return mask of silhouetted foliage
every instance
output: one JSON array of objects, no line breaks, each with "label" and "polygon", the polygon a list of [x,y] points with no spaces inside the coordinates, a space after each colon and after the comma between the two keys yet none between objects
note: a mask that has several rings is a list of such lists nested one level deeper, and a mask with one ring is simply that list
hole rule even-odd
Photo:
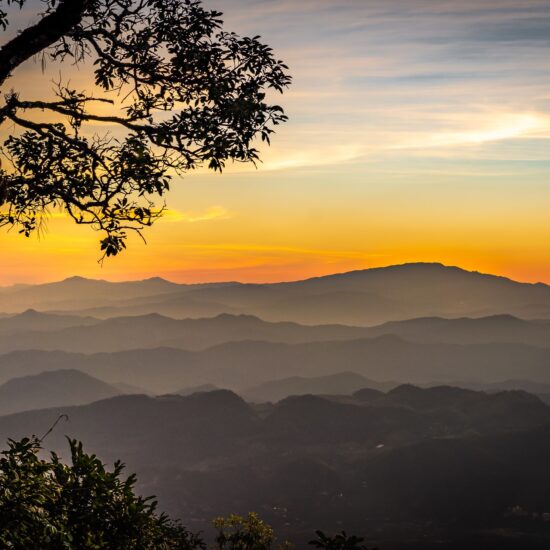
[{"label": "silhouetted foliage", "polygon": [[331,550],[369,550],[363,543],[364,539],[353,535],[349,536],[343,531],[331,537],[318,530],[316,532],[317,538],[309,542],[310,545],[318,549]]},{"label": "silhouetted foliage", "polygon": [[21,550],[97,549],[101,548],[137,550],[176,550],[206,549],[203,541],[163,514],[156,513],[156,502],[150,498],[137,497],[134,492],[136,476],[122,477],[123,464],[117,461],[112,472],[108,471],[97,457],[84,452],[81,443],[69,439],[71,457],[70,464],[64,464],[54,452],[48,461],[39,457],[40,440],[26,438],[20,441],[9,440],[9,449],[4,451],[0,460],[0,547]]},{"label": "silhouetted foliage", "polygon": [[[10,167],[0,170],[0,225],[17,226],[27,236],[37,229],[50,207],[60,207],[79,224],[88,224],[106,233],[100,246],[106,256],[118,254],[124,248],[128,230],[140,230],[156,221],[165,206],[154,203],[167,192],[173,174],[182,174],[203,164],[221,172],[227,161],[254,162],[260,158],[254,144],[257,137],[268,143],[274,127],[287,119],[281,107],[270,103],[265,94],[270,90],[281,92],[290,82],[286,65],[274,57],[271,49],[256,38],[240,37],[223,29],[220,12],[206,10],[198,0],[44,0],[45,10],[38,22],[15,36],[0,49],[0,86],[5,87],[6,81],[20,64],[37,54],[62,66],[86,63],[94,68],[94,92],[75,89],[60,77],[53,100],[23,98],[18,91],[9,91],[0,110],[0,124],[5,121],[16,128],[2,149]],[[108,124],[116,133],[94,134],[89,124]],[[0,9],[0,25],[5,31],[9,24],[8,9]],[[4,0],[1,4],[23,7],[27,0]]]},{"label": "silhouetted foliage", "polygon": [[[215,519],[213,523],[218,532],[216,539],[216,545],[219,550],[270,550],[275,544],[275,535],[273,529],[258,517],[257,513],[249,513],[247,517],[232,515],[226,518],[222,517]],[[292,547],[286,542],[276,546],[277,550],[284,550]]]}]

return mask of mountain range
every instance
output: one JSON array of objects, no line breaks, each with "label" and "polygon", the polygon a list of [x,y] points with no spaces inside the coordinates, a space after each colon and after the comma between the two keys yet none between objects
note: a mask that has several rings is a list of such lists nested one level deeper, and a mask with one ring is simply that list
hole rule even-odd
[{"label": "mountain range", "polygon": [[0,312],[15,313],[31,308],[43,311],[72,312],[87,316],[108,317],[157,313],[177,318],[192,317],[211,317],[221,313],[248,314],[274,321],[292,321],[307,324],[325,324],[372,325],[394,320],[431,316],[452,317],[476,317],[505,314],[531,319],[550,318],[550,289],[547,285],[519,283],[506,278],[472,272],[439,264],[406,264],[339,274],[294,282],[270,284],[218,283],[202,285],[180,285],[158,278],[142,281],[118,283],[89,280],[76,277],[55,283],[0,288]]},{"label": "mountain range", "polygon": [[389,389],[399,384],[389,382],[383,383],[372,380],[353,372],[341,372],[331,375],[316,377],[303,377],[297,376],[265,382],[257,386],[246,389],[240,393],[247,401],[259,403],[276,402],[293,395],[349,395],[363,388]]},{"label": "mountain range", "polygon": [[85,317],[40,313],[30,310],[23,313],[0,319],[0,353],[29,349],[54,350],[83,353],[112,352],[143,348],[169,347],[193,351],[231,342],[246,341],[257,341],[292,344],[314,342],[347,341],[393,335],[409,342],[428,344],[523,344],[536,347],[550,347],[550,320],[524,320],[508,315],[501,315],[488,317],[447,319],[434,317],[390,322],[378,326],[362,327],[339,325],[302,325],[291,322],[267,322],[253,316],[224,314],[211,318],[177,320],[154,313],[142,316],[116,317],[103,320]]},{"label": "mountain range", "polygon": [[112,353],[82,354],[53,351],[17,351],[0,356],[0,382],[18,376],[27,376],[50,370],[75,369],[85,372],[110,384],[127,383],[155,393],[173,393],[187,387],[205,384],[241,391],[262,383],[294,376],[309,377],[326,376],[350,370],[377,382],[397,381],[424,384],[435,382],[448,383],[458,380],[481,384],[490,384],[511,379],[523,379],[538,383],[550,384],[550,348],[540,348],[517,344],[422,344],[405,341],[396,336],[388,335],[376,338],[345,341],[312,342],[300,344],[289,344],[247,341],[231,342],[196,352],[172,348],[138,349]]},{"label": "mountain range", "polygon": [[139,492],[158,495],[161,507],[195,531],[206,529],[212,517],[256,510],[284,536],[304,548],[314,528],[367,534],[369,543],[384,550],[411,548],[546,548],[550,539],[550,405],[550,286],[529,284],[437,264],[407,264],[277,284],[244,284],[236,282],[184,285],[161,279],[115,283],[73,277],[56,283],[0,287],[0,439],[48,434],[42,444],[67,458],[66,435],[83,441],[86,449],[110,464],[120,458],[140,479]]}]

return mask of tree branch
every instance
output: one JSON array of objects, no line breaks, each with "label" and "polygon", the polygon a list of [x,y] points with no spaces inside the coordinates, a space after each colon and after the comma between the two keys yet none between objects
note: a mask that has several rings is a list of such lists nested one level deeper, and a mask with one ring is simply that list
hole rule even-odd
[{"label": "tree branch", "polygon": [[34,55],[39,53],[53,44],[69,32],[81,21],[89,0],[60,0],[57,9],[43,17],[37,24],[24,30],[0,49],[0,86],[4,83],[14,69]]},{"label": "tree branch", "polygon": [[[113,115],[111,116],[103,116],[85,112],[84,110],[76,110],[68,106],[69,102],[59,102],[55,103],[40,101],[20,101],[15,99],[13,103],[15,107],[20,108],[24,110],[33,109],[51,110],[66,116],[85,121],[92,121],[119,124],[133,131],[145,131],[150,130],[149,126],[138,124],[134,124],[130,118],[125,118]],[[79,102],[81,104],[92,100],[86,99]],[[3,112],[0,109],[0,114]]]}]

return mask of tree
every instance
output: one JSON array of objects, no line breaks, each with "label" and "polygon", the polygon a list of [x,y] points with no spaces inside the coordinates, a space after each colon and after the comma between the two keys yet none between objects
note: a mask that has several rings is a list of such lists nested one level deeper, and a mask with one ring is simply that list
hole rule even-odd
[{"label": "tree", "polygon": [[[165,205],[156,203],[168,190],[172,178],[202,165],[221,172],[228,161],[255,162],[260,158],[255,144],[257,137],[269,144],[274,127],[287,119],[282,108],[269,102],[266,94],[271,90],[282,92],[290,83],[286,65],[275,58],[271,49],[258,40],[222,30],[221,13],[204,9],[199,0],[43,0],[45,9],[37,23],[9,39],[0,50],[0,86],[4,91],[4,103],[0,108],[0,124],[7,123],[15,129],[3,145],[4,168],[0,169],[0,226],[16,227],[28,237],[53,207],[61,207],[77,224],[87,224],[103,232],[101,247],[105,256],[115,255],[124,248],[128,230],[139,232],[161,216]],[[77,90],[61,78],[54,86],[54,99],[22,97],[16,90],[5,91],[15,70],[35,55],[62,68],[74,63],[93,71],[93,91]],[[28,0],[0,0],[0,27],[9,32],[11,10],[24,8]],[[92,130],[97,124],[108,125],[109,131],[102,134]]]},{"label": "tree", "polygon": [[122,478],[123,464],[116,463],[112,472],[108,471],[97,457],[84,452],[81,443],[70,440],[70,463],[65,465],[54,452],[48,461],[39,457],[40,440],[27,438],[20,441],[10,441],[8,450],[4,451],[0,460],[0,548],[17,550],[80,550],[113,549],[138,550],[206,550],[204,542],[165,515],[156,513],[156,501],[136,496],[134,492],[136,477]]},{"label": "tree", "polygon": [[[256,513],[249,513],[247,517],[243,517],[238,515],[231,515],[226,518],[221,517],[214,520],[213,523],[218,532],[216,539],[216,547],[219,550],[271,550],[275,543],[275,535],[273,530],[270,526],[260,519]],[[277,550],[287,550],[293,547],[287,541],[276,546]]]}]

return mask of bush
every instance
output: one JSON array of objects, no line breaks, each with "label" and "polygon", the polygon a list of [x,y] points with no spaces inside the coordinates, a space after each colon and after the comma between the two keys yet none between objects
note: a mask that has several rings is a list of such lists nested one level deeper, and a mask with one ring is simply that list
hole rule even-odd
[{"label": "bush", "polygon": [[[219,550],[270,550],[276,541],[273,529],[259,518],[257,514],[253,513],[249,513],[247,517],[235,515],[231,515],[227,518],[216,518],[213,523],[218,532],[216,539],[216,545]],[[279,550],[291,549],[291,545],[287,542],[275,546]]]},{"label": "bush", "polygon": [[84,452],[81,443],[69,439],[71,461],[65,465],[54,452],[48,461],[40,458],[40,440],[26,438],[20,441],[9,440],[9,446],[0,459],[0,549],[42,550],[79,549],[176,550],[205,549],[203,541],[166,516],[157,512],[154,499],[136,496],[134,492],[136,476],[122,477],[124,465],[118,461],[110,473],[97,457]]}]

